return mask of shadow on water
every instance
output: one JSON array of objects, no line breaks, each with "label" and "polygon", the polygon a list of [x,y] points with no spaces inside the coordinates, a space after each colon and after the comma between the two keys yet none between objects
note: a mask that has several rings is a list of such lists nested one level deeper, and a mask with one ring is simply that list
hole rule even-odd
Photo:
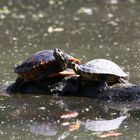
[{"label": "shadow on water", "polygon": [[140,134],[140,107],[139,102],[105,102],[89,98],[75,97],[64,97],[37,95],[6,95],[4,89],[18,77],[12,71],[15,66],[32,54],[40,50],[58,48],[64,49],[67,52],[80,58],[84,62],[96,58],[104,58],[112,60],[122,67],[129,75],[130,82],[135,83],[140,83],[140,63],[139,59],[140,55],[140,22],[139,13],[140,11],[139,0],[130,0],[126,1],[112,0],[101,1],[95,0],[94,1],[90,0],[85,1],[81,0],[57,0],[59,1],[51,0],[46,1],[36,0],[27,0],[29,1],[20,0],[16,1],[12,0],[0,1],[0,61],[0,129],[0,139],[6,140],[9,139],[42,139],[56,139],[60,140],[67,139],[77,139],[81,140],[108,137],[107,139],[111,139],[116,136],[116,139],[122,140],[127,139],[132,139],[139,140]]}]

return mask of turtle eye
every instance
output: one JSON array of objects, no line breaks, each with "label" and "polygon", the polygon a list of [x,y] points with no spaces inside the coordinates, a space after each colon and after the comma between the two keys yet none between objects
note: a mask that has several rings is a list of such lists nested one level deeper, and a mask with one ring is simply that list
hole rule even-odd
[{"label": "turtle eye", "polygon": [[59,55],[60,60],[64,61],[65,59],[65,57],[64,52],[58,49],[57,52],[58,50],[57,54]]}]

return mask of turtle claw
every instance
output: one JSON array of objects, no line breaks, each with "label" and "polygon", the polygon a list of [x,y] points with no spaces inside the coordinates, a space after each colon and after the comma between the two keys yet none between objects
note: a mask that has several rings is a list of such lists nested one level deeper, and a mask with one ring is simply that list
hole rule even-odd
[{"label": "turtle claw", "polygon": [[107,82],[99,82],[99,87],[98,87],[100,92],[105,91],[106,90],[108,86]]},{"label": "turtle claw", "polygon": [[119,78],[119,82],[122,83],[130,83],[128,81],[123,78]]}]

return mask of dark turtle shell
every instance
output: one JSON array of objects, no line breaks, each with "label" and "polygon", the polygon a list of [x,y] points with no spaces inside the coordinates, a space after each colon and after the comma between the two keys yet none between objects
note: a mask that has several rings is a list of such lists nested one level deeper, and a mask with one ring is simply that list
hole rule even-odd
[{"label": "dark turtle shell", "polygon": [[[42,50],[44,51],[40,51],[36,53],[31,56],[26,60],[19,65],[15,68],[14,72],[18,74],[19,77],[23,78],[23,79],[28,81],[30,80],[34,80],[42,74],[40,73],[44,73],[49,76],[50,75],[52,76],[54,73],[54,76],[58,74],[55,73],[58,73],[64,70],[64,69],[57,61],[54,57],[53,54],[54,51],[52,50]],[[67,59],[72,62],[79,63],[81,62],[77,59],[67,54],[64,55],[69,58]],[[67,74],[65,73],[60,73],[60,74],[65,76]]]}]

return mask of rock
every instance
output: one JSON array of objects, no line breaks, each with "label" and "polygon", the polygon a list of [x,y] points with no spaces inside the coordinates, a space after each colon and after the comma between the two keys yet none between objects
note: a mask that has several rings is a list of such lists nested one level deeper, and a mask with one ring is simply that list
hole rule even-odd
[{"label": "rock", "polygon": [[101,91],[99,89],[99,83],[97,82],[93,83],[83,82],[79,82],[80,80],[80,78],[76,76],[74,76],[74,77],[62,79],[51,79],[43,83],[38,84],[35,82],[26,82],[21,85],[18,89],[14,89],[14,83],[7,88],[7,92],[9,93],[13,93],[36,94],[56,95],[61,96],[75,96],[88,97],[98,99],[113,101],[126,101],[139,100],[140,98],[140,85],[135,85],[127,83],[121,84],[115,84],[111,86],[109,86],[105,89]]}]

